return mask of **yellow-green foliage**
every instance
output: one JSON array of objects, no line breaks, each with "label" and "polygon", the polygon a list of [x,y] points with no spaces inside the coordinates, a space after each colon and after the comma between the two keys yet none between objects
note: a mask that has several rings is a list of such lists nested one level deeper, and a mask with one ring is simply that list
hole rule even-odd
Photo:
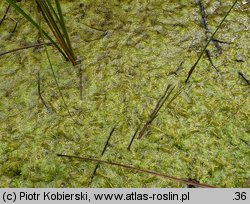
[{"label": "yellow-green foliage", "polygon": [[[214,64],[218,66],[224,79],[220,78],[204,56],[190,79],[190,84],[168,108],[163,106],[158,116],[149,128],[147,135],[141,140],[135,140],[130,153],[126,149],[138,125],[145,122],[168,84],[172,82],[183,81],[205,43],[204,29],[200,24],[199,6],[192,1],[179,1],[151,0],[129,1],[101,0],[93,1],[79,0],[69,1],[63,0],[62,6],[72,43],[73,48],[79,56],[83,57],[84,95],[83,101],[79,100],[79,87],[78,71],[70,63],[65,61],[55,49],[49,48],[50,55],[64,96],[71,112],[80,125],[73,123],[64,107],[52,76],[46,56],[42,48],[24,50],[0,57],[0,187],[87,187],[96,164],[81,161],[59,158],[54,154],[59,153],[100,158],[102,150],[112,128],[117,127],[111,139],[110,144],[102,159],[131,165],[145,169],[149,169],[182,178],[191,179],[221,187],[242,187],[244,182],[250,175],[250,137],[250,88],[238,75],[237,71],[242,71],[250,78],[249,47],[249,4],[243,4],[240,0],[215,38],[230,43],[221,45],[224,52],[219,55],[213,45],[209,46]],[[90,187],[183,187],[183,185],[144,174],[106,165],[101,165]],[[7,18],[0,27],[0,52],[29,44],[34,44],[38,37],[37,30],[11,9]],[[233,1],[227,0],[219,5],[217,1],[209,0],[205,5],[207,10],[209,27],[213,32]],[[42,95],[53,113],[49,114],[39,99],[37,89],[37,73],[40,69]],[[169,74],[184,60],[183,67],[178,76]],[[31,1],[23,1],[21,5],[27,10],[34,11]],[[13,19],[19,22],[16,32],[11,34],[14,24]],[[0,6],[2,14],[7,4],[2,0]],[[236,62],[239,56],[244,56],[244,62]]]}]

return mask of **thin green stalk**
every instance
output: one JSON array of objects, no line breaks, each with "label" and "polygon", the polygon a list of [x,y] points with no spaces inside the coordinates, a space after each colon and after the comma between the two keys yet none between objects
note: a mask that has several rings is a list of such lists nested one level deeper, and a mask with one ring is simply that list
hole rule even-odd
[{"label": "thin green stalk", "polygon": [[[109,143],[110,140],[116,128],[116,125],[111,131],[108,138],[107,137],[107,141],[106,141],[103,149],[101,155],[102,156],[104,155],[108,147]],[[90,186],[92,182],[94,177],[95,177],[97,171],[100,165],[100,163],[97,163],[95,168],[90,179],[89,185],[87,186]]]},{"label": "thin green stalk", "polygon": [[238,1],[239,0],[235,0],[235,1],[226,14],[223,18],[219,25],[214,32],[207,42],[199,56],[197,60],[191,68],[185,81],[185,83],[187,83],[197,65],[201,59],[204,53],[205,53],[208,46],[213,39],[216,34],[221,27],[225,20],[227,18],[231,11]]},{"label": "thin green stalk", "polygon": [[62,24],[60,24],[64,35],[66,39],[69,50],[70,51],[71,51],[72,56],[75,58],[73,51],[73,50],[69,37],[66,27],[66,26],[63,15],[62,10],[60,5],[59,0],[55,0],[56,2],[56,4],[59,16],[61,21],[58,21]]},{"label": "thin green stalk", "polygon": [[[150,115],[147,121],[143,127],[140,131],[139,134],[138,139],[140,139],[144,136],[147,129],[149,125],[153,124],[152,123],[158,115],[158,113],[163,106],[166,102],[173,92],[173,91],[175,88],[176,87],[171,85],[171,84],[169,85],[168,85],[164,93],[161,97],[157,103],[156,107]],[[186,84],[182,85],[175,94],[169,101],[166,105],[167,108],[180,94],[184,89],[186,86]]]},{"label": "thin green stalk", "polygon": [[[70,117],[74,123],[77,123],[70,112],[69,108],[67,104],[63,94],[60,88],[60,86],[54,70],[53,67],[48,51],[47,46],[45,42],[45,39],[42,33],[41,34],[42,40],[44,45],[45,51],[49,64],[49,66],[52,72],[54,80],[55,80],[57,88],[62,99],[64,105]],[[37,16],[39,15],[37,10],[36,9],[37,15]],[[41,31],[41,26],[39,26],[39,27]],[[39,23],[40,25],[40,20]],[[39,18],[38,19],[39,21]]]},{"label": "thin green stalk", "polygon": [[159,111],[162,107],[171,94],[174,89],[175,89],[175,86],[172,86],[172,84],[169,84],[164,92],[164,93],[160,98],[156,105],[156,106],[150,115],[148,119],[142,128],[139,133],[138,139],[140,139],[144,136],[147,129],[150,124],[151,126],[151,124],[157,116],[157,115]]}]

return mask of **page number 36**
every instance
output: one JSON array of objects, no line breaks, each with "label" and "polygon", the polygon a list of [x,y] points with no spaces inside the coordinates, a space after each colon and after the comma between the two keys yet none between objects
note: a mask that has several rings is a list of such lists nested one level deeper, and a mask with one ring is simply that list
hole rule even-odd
[{"label": "page number 36", "polygon": [[235,192],[235,196],[233,200],[246,200],[247,196],[246,197],[246,192]]}]

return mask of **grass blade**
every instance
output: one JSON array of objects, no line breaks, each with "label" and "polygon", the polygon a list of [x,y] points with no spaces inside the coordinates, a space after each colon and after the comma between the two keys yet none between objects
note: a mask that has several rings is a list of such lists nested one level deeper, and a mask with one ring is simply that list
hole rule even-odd
[{"label": "grass blade", "polygon": [[173,90],[174,90],[175,86],[171,86],[173,85],[172,84],[168,85],[162,96],[161,96],[156,105],[156,106],[150,115],[148,119],[142,128],[139,133],[138,139],[140,139],[144,136],[146,131],[148,127],[154,120],[156,118],[159,111],[169,97]]},{"label": "grass blade", "polygon": [[68,58],[72,63],[75,67],[76,63],[76,58],[73,51],[69,38],[65,24],[62,16],[63,16],[59,1],[58,3],[57,1],[57,7],[59,7],[58,12],[58,14],[57,14],[49,0],[36,0],[37,4],[38,4],[43,15],[45,20],[56,38],[58,42],[66,54]]},{"label": "grass blade", "polygon": [[58,11],[60,22],[59,20],[62,30],[67,42],[68,48],[74,58],[75,58],[71,44],[68,33],[66,27],[66,26],[62,12],[61,6],[60,5],[59,0],[55,0],[57,9]]},{"label": "grass blade", "polygon": [[41,31],[44,35],[58,50],[65,58],[66,60],[67,58],[67,57],[63,51],[57,44],[49,35],[49,34],[42,29],[22,8],[16,4],[14,0],[6,0],[11,6],[27,20],[36,28]]},{"label": "grass blade", "polygon": [[235,1],[226,14],[223,18],[222,20],[212,35],[207,42],[199,56],[197,60],[192,67],[191,67],[187,77],[185,81],[185,83],[187,83],[197,65],[201,59],[204,53],[205,53],[208,46],[213,39],[215,35],[221,27],[225,20],[227,18],[231,11],[234,7],[238,1],[239,0],[235,0]]},{"label": "grass blade", "polygon": [[[68,114],[73,122],[77,124],[79,123],[74,119],[74,118],[72,114],[71,114],[68,106],[65,99],[63,94],[60,88],[60,86],[54,70],[50,57],[48,52],[47,45],[46,46],[44,35],[41,33],[41,35],[45,50],[46,55],[49,63],[49,66],[52,72],[53,76],[54,79],[58,90],[61,97],[64,105]],[[41,28],[42,29],[40,25],[39,24],[40,32],[41,32]],[[36,12],[38,17],[39,17],[37,9]],[[40,20],[39,18],[37,19]],[[39,22],[40,24],[40,21]]]},{"label": "grass blade", "polygon": [[[110,140],[116,128],[116,125],[111,131],[107,140],[105,143],[104,147],[102,151],[101,155],[102,157],[105,153],[108,147],[109,143]],[[90,179],[90,181],[89,186],[90,186],[93,180],[100,165],[100,163],[97,163],[95,168]]]}]

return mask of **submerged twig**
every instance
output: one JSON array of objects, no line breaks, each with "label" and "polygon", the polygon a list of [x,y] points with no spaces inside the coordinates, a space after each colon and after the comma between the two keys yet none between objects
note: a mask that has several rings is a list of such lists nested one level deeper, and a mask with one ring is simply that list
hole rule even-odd
[{"label": "submerged twig", "polygon": [[0,21],[0,26],[6,18],[8,13],[10,9],[10,5],[8,5],[7,9],[5,11],[4,15]]},{"label": "submerged twig", "polygon": [[[18,51],[27,49],[31,48],[44,46],[44,43],[40,43],[38,44],[30,45],[18,48],[13,49],[8,51],[0,52],[0,56],[1,56],[11,53]],[[46,45],[52,45],[52,43],[46,43]]]},{"label": "submerged twig", "polygon": [[216,188],[216,187],[211,185],[194,182],[186,179],[179,178],[156,172],[149,170],[142,169],[135,167],[127,165],[114,162],[113,162],[87,157],[81,156],[83,157],[71,155],[56,154],[60,157],[65,157],[73,159],[78,159],[92,162],[106,164],[114,166],[116,166],[128,169],[139,172],[141,172],[149,174],[156,176],[162,177],[166,179],[167,179],[181,183],[185,184],[189,184],[195,186],[205,188]]},{"label": "submerged twig", "polygon": [[130,152],[131,148],[131,147],[136,136],[140,128],[140,125],[139,125],[136,130],[127,148],[127,150],[129,150]]},{"label": "submerged twig", "polygon": [[176,69],[175,71],[171,71],[168,75],[173,75],[173,74],[177,76],[179,71],[183,69],[183,66],[184,60],[183,60]]},{"label": "submerged twig", "polygon": [[[202,19],[202,25],[203,25],[205,29],[206,41],[210,40],[209,39],[209,35],[210,31],[208,27],[207,19],[206,18],[207,16],[204,5],[202,0],[198,0],[198,2],[199,6]],[[218,69],[214,64],[211,57],[210,51],[207,48],[205,52],[208,59],[211,65],[216,71],[220,77],[222,77],[219,70]],[[218,52],[221,53],[222,51],[222,49],[218,42],[213,39],[212,40],[212,41]]]},{"label": "submerged twig", "polygon": [[206,16],[207,16],[204,5],[202,0],[198,0],[197,2],[199,6],[200,11],[202,20],[202,24],[204,27],[206,31],[206,33],[209,33],[209,30],[207,21]]},{"label": "submerged twig", "polygon": [[239,139],[248,146],[250,147],[250,143],[245,140],[241,138]]},{"label": "submerged twig", "polygon": [[106,33],[107,31],[108,30],[99,29],[101,28],[96,28],[92,26],[85,24],[87,23],[81,23],[84,25],[87,27],[88,27],[99,32],[101,32]]},{"label": "submerged twig", "polygon": [[[187,187],[190,188],[195,188],[198,187],[192,184],[188,184]],[[188,180],[196,183],[199,183],[197,180],[193,179],[190,179]]]},{"label": "submerged twig", "polygon": [[216,39],[213,39],[213,41],[218,42],[222,44],[233,44],[230,42],[228,42]]},{"label": "submerged twig", "polygon": [[80,100],[83,100],[83,75],[82,64],[82,60],[79,60],[79,65],[78,63],[79,69],[79,86],[80,96]]},{"label": "submerged twig", "polygon": [[221,74],[220,71],[214,64],[212,60],[211,55],[209,50],[206,50],[206,55],[211,65],[216,71],[220,78],[221,76],[222,80],[223,78]]},{"label": "submerged twig", "polygon": [[244,182],[243,187],[244,188],[249,188],[250,186],[250,177],[248,177],[248,179]]},{"label": "submerged twig", "polygon": [[185,83],[187,83],[192,74],[194,70],[197,66],[203,55],[207,49],[208,46],[213,39],[216,34],[221,27],[227,17],[238,1],[239,0],[235,0],[235,1],[226,14],[223,18],[222,20],[212,35],[207,42],[199,56],[197,60],[192,67],[191,67],[187,77],[185,81]]},{"label": "submerged twig", "polygon": [[52,111],[47,105],[43,97],[42,98],[41,89],[40,77],[40,73],[38,70],[37,77],[37,81],[38,91],[38,95],[41,101],[45,107],[48,112],[51,113],[52,113]]},{"label": "submerged twig", "polygon": [[[101,155],[102,157],[105,153],[109,144],[109,142],[114,132],[116,127],[114,127],[111,131],[108,138],[102,151]],[[97,163],[97,164],[94,170],[90,179],[90,181],[89,185],[92,183],[93,179],[96,174],[96,172],[98,169],[100,165],[100,163]]]},{"label": "submerged twig", "polygon": [[238,71],[239,76],[240,76],[245,80],[248,85],[250,85],[250,80],[248,80],[244,74],[240,71]]},{"label": "submerged twig", "polygon": [[[210,39],[209,38],[210,29],[209,29],[207,21],[207,16],[204,5],[202,0],[198,0],[198,2],[199,6],[202,19],[202,25],[204,26],[206,33],[205,31],[206,36],[206,40]],[[222,49],[218,42],[219,41],[215,41],[213,38],[212,41],[215,47],[220,54],[222,51]]]},{"label": "submerged twig", "polygon": [[15,25],[12,31],[11,32],[12,34],[15,33],[16,29],[18,25],[18,21],[17,21],[13,19],[11,20],[15,21]]}]

